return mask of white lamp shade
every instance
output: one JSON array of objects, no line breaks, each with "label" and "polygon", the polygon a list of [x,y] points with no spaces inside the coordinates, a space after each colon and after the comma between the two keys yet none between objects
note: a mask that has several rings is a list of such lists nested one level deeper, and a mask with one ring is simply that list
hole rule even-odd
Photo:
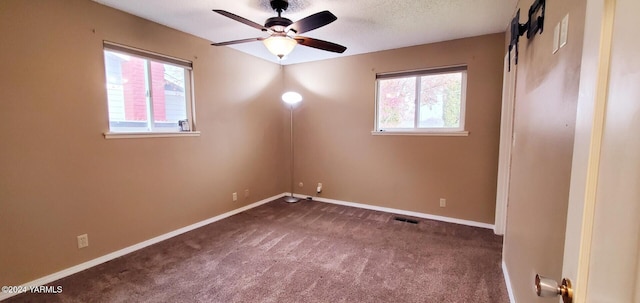
[{"label": "white lamp shade", "polygon": [[262,41],[269,51],[273,54],[277,56],[281,59],[289,54],[294,48],[297,44],[297,41],[289,37],[285,36],[272,36]]},{"label": "white lamp shade", "polygon": [[302,101],[302,97],[299,93],[295,92],[287,92],[282,95],[282,99],[285,103],[290,104],[295,104],[301,101]]}]

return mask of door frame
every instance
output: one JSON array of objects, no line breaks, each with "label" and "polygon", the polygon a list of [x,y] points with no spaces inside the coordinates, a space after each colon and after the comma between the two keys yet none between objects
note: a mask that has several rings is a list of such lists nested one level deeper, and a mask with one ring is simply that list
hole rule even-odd
[{"label": "door frame", "polygon": [[495,219],[494,232],[497,236],[506,234],[507,212],[510,181],[512,152],[514,132],[515,95],[517,75],[517,66],[514,58],[507,53],[504,59],[503,84],[502,106],[501,117],[499,156],[497,182]]}]

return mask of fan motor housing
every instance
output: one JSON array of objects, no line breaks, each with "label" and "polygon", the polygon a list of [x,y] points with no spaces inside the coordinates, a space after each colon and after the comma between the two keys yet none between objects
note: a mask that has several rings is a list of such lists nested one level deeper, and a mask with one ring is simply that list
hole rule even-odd
[{"label": "fan motor housing", "polygon": [[282,17],[272,17],[268,19],[267,18],[265,25],[266,28],[270,28],[272,29],[279,26],[283,28],[284,28],[292,24],[293,22],[289,19]]}]

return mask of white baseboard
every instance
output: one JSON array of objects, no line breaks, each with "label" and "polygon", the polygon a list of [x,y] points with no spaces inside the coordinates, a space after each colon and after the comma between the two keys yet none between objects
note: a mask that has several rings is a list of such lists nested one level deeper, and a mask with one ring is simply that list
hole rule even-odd
[{"label": "white baseboard", "polygon": [[[76,265],[58,272],[45,276],[22,285],[23,288],[29,289],[33,287],[44,285],[98,265],[133,252],[168,239],[223,219],[282,197],[286,194],[279,194],[222,214],[161,235],[119,250],[86,262]],[[0,301],[7,299],[17,294],[4,293],[0,292]]]},{"label": "white baseboard", "polygon": [[[489,229],[494,229],[494,225],[486,223],[460,219],[447,217],[428,214],[385,207],[376,206],[352,202],[330,199],[319,197],[312,197],[313,200],[328,203],[341,205],[384,212],[397,214],[433,220],[464,225]],[[306,195],[294,194],[295,197],[305,199],[310,196]],[[284,194],[289,195],[289,192]]]},{"label": "white baseboard", "polygon": [[508,292],[509,298],[511,303],[516,303],[512,288],[510,276],[509,276],[506,264],[503,259],[502,263],[502,267],[503,275],[505,280],[506,286]]}]

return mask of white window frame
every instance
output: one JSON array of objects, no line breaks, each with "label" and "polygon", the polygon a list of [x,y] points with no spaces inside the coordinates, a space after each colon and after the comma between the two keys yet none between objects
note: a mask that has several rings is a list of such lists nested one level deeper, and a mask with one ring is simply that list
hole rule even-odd
[{"label": "white window frame", "polygon": [[[109,139],[118,138],[143,138],[166,137],[191,136],[199,136],[200,132],[196,130],[195,115],[194,84],[193,73],[193,63],[190,61],[161,54],[128,46],[123,45],[108,41],[103,41],[103,59],[104,57],[104,51],[116,52],[124,55],[136,57],[147,60],[148,64],[152,61],[184,68],[188,74],[188,79],[185,79],[185,95],[186,111],[189,127],[189,131],[172,131],[153,129],[153,104],[147,104],[147,114],[148,120],[151,125],[149,130],[145,131],[111,131],[110,126],[111,121],[108,116],[109,131],[104,133],[105,138]],[[152,93],[148,92],[150,100],[153,99]],[[147,73],[151,73],[147,65],[145,69]],[[152,75],[146,75],[150,79]],[[105,72],[106,70],[106,62],[105,64]],[[107,111],[108,109],[108,101],[107,103]]]},{"label": "white window frame", "polygon": [[[376,74],[375,108],[374,127],[371,135],[407,135],[430,136],[468,136],[469,132],[465,130],[467,77],[467,65],[458,65],[452,66],[428,69]],[[462,73],[460,115],[460,126],[456,128],[432,127],[418,127],[420,112],[420,95],[421,85],[420,76],[431,76],[441,74],[458,73]],[[415,111],[414,128],[382,128],[378,126],[379,118],[379,100],[380,80],[385,80],[397,78],[408,78],[411,77],[416,77]]]}]

